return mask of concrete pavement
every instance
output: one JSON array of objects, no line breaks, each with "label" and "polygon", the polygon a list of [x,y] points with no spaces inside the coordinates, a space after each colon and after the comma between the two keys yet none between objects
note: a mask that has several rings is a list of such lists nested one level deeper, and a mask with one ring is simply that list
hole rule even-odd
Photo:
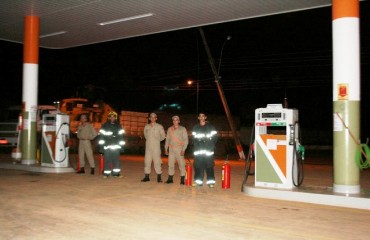
[{"label": "concrete pavement", "polygon": [[[101,175],[66,173],[45,173],[3,168],[7,164],[11,164],[9,156],[3,154],[0,158],[2,166],[0,170],[0,204],[1,208],[0,223],[0,239],[159,239],[163,240],[172,239],[320,239],[370,239],[370,210],[365,210],[289,201],[274,200],[249,196],[241,191],[244,172],[244,162],[231,160],[231,189],[221,189],[221,167],[224,160],[217,160],[215,170],[217,183],[215,188],[181,186],[177,168],[174,179],[175,183],[170,185],[156,182],[154,170],[151,175],[151,181],[146,183],[139,182],[143,175],[143,156],[131,155],[121,155],[121,166],[124,177],[120,179],[114,178],[103,179]],[[332,186],[332,165],[306,164],[304,186]],[[361,187],[370,190],[370,174],[368,169],[361,173]],[[163,157],[163,180],[167,179],[167,160]],[[71,165],[74,166],[75,156],[71,156]],[[250,175],[248,182],[254,179]],[[98,166],[98,156],[96,160]]]}]

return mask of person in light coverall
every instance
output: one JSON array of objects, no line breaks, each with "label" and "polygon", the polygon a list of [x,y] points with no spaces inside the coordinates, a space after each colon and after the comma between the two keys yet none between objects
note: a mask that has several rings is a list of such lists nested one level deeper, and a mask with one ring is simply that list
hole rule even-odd
[{"label": "person in light coverall", "polygon": [[153,160],[155,171],[157,175],[157,181],[158,183],[162,182],[161,176],[162,170],[161,163],[162,165],[160,142],[165,139],[165,134],[164,129],[162,125],[156,122],[157,120],[157,116],[155,113],[151,113],[149,116],[150,123],[144,127],[144,136],[146,140],[145,154],[144,163],[144,169],[145,177],[140,181],[145,182],[151,181],[149,177],[151,170],[151,164]]},{"label": "person in light coverall", "polygon": [[214,149],[218,138],[217,133],[213,125],[212,125],[206,121],[207,117],[204,113],[199,113],[198,117],[199,123],[193,127],[192,132],[193,139],[194,169],[194,182],[193,186],[202,186],[203,184],[204,172],[206,172],[207,178],[206,184],[211,188],[213,188],[215,184],[214,167],[215,166],[214,159]]},{"label": "person in light coverall", "polygon": [[[104,169],[103,173],[105,178],[111,175],[114,177],[122,177],[120,173],[121,172],[119,156],[123,149],[125,142],[123,137],[124,131],[121,126],[117,121],[117,113],[112,111],[108,115],[108,121],[102,125],[98,135],[99,140],[98,142],[100,151],[104,156]],[[112,164],[113,169],[110,168]]]},{"label": "person in light coverall", "polygon": [[168,184],[173,183],[173,178],[175,171],[175,161],[177,160],[181,178],[180,182],[181,186],[185,184],[184,179],[185,181],[185,162],[184,157],[185,151],[188,145],[188,136],[187,131],[185,127],[179,125],[180,121],[180,117],[176,115],[172,117],[173,124],[174,125],[168,128],[167,133],[165,145],[165,154],[168,155],[168,172],[169,176],[166,182],[164,182]]},{"label": "person in light coverall", "polygon": [[87,117],[84,113],[80,117],[80,125],[78,126],[77,133],[77,137],[79,140],[78,155],[79,153],[80,170],[76,172],[79,174],[84,174],[85,172],[85,153],[91,169],[90,172],[92,175],[96,172],[94,171],[95,167],[95,164],[92,147],[91,142],[97,135],[97,133],[93,126],[88,122],[87,121]]}]

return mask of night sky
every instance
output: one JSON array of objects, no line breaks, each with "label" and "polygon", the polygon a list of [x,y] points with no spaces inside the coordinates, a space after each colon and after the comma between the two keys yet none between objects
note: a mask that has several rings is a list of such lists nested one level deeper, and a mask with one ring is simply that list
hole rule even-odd
[{"label": "night sky", "polygon": [[[284,96],[288,98],[290,108],[299,109],[301,127],[309,128],[332,129],[332,30],[331,7],[316,9],[220,24],[203,27],[209,46],[216,64],[218,67],[222,46],[227,37],[231,35],[231,40],[227,41],[223,48],[220,68],[221,82],[232,114],[240,117],[243,124],[248,125],[254,122],[254,110],[269,103],[283,103]],[[39,70],[39,104],[50,104],[56,100],[77,96],[95,99],[102,98],[118,110],[143,111],[158,111],[161,105],[178,103],[182,109],[167,108],[163,110],[179,113],[196,113],[196,87],[185,84],[188,79],[198,80],[200,88],[199,97],[199,109],[208,113],[225,114],[222,105],[201,37],[197,28],[176,31],[61,50],[40,49]],[[2,85],[1,109],[5,109],[12,105],[20,105],[22,98],[22,68],[23,48],[21,44],[0,41],[0,73]],[[370,6],[369,1],[361,2],[361,110],[362,138],[370,137],[370,96]]]}]

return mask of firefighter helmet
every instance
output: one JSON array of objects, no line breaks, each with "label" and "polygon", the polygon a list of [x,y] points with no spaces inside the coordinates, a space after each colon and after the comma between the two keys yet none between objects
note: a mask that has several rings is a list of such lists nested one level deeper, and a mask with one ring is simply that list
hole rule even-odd
[{"label": "firefighter helmet", "polygon": [[108,118],[111,118],[109,117],[114,116],[116,120],[117,118],[117,113],[113,111],[112,111],[108,113]]}]

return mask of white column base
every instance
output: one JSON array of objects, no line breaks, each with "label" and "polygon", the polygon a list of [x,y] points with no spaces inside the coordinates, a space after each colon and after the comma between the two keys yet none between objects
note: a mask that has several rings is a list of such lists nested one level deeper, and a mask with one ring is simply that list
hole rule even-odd
[{"label": "white column base", "polygon": [[347,194],[356,194],[360,193],[360,185],[341,185],[333,184],[333,192]]},{"label": "white column base", "polygon": [[22,159],[21,164],[27,165],[31,165],[36,164],[36,160],[23,160]]}]

